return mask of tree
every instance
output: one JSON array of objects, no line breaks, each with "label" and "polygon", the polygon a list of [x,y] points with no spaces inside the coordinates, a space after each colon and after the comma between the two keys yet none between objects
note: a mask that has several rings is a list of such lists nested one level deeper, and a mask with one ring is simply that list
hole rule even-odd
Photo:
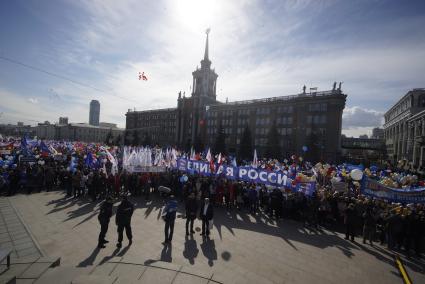
[{"label": "tree", "polygon": [[248,125],[245,128],[240,142],[238,154],[238,158],[242,160],[248,160],[252,159],[253,152],[251,131]]},{"label": "tree", "polygon": [[142,144],[142,145],[146,147],[147,146],[152,146],[152,142],[150,134],[147,132],[144,133],[144,138]]},{"label": "tree", "polygon": [[125,146],[129,146],[131,144],[130,139],[130,133],[127,129],[124,134],[124,144]]},{"label": "tree", "polygon": [[111,145],[113,144],[113,137],[112,130],[111,128],[107,135],[104,142],[105,144],[110,146]]},{"label": "tree", "polygon": [[133,139],[132,143],[133,141],[132,145],[134,146],[138,146],[140,143],[140,138],[138,133],[139,132],[135,130],[133,133]]},{"label": "tree", "polygon": [[214,146],[214,151],[215,153],[219,153],[226,154],[226,148],[225,141],[226,135],[225,137],[224,129],[221,124],[218,127],[218,134],[217,134]]},{"label": "tree", "polygon": [[274,159],[280,159],[281,157],[280,139],[280,135],[277,130],[276,124],[274,122],[269,131],[266,149],[266,157]]},{"label": "tree", "polygon": [[319,141],[319,137],[316,132],[314,128],[313,131],[311,133],[307,138],[307,151],[305,154],[309,161],[315,162],[319,160],[319,150],[320,150],[319,146],[321,146]]},{"label": "tree", "polygon": [[122,137],[120,133],[116,138],[115,136],[114,145],[120,146],[118,145],[121,145],[122,141]]},{"label": "tree", "polygon": [[195,137],[194,148],[196,152],[200,152],[204,150],[204,144],[201,137],[198,135]]}]

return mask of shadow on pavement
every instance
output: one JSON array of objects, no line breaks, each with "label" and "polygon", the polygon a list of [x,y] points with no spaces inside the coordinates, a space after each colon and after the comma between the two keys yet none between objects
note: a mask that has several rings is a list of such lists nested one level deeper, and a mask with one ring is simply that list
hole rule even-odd
[{"label": "shadow on pavement", "polygon": [[94,261],[96,258],[100,250],[97,246],[88,257],[84,260],[80,262],[77,266],[78,267],[84,267],[93,265]]},{"label": "shadow on pavement", "polygon": [[197,247],[197,243],[193,236],[191,236],[185,238],[185,244],[184,248],[183,255],[188,260],[191,265],[194,265],[195,263],[195,258],[198,256],[199,250]]},{"label": "shadow on pavement", "polygon": [[200,246],[204,256],[208,259],[208,265],[212,267],[214,264],[214,260],[217,260],[217,252],[215,248],[215,241],[208,238],[204,238],[203,241]]}]

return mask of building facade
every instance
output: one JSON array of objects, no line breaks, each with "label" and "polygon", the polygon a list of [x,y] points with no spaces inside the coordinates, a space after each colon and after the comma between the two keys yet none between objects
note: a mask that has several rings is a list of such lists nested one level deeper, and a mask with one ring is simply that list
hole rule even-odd
[{"label": "building facade", "polygon": [[93,100],[90,102],[89,119],[89,124],[95,126],[99,126],[100,110],[100,105],[99,101],[95,100]]},{"label": "building facade", "polygon": [[176,108],[144,111],[128,111],[126,115],[126,132],[130,142],[135,136],[137,142],[148,141],[164,146],[169,145],[176,145],[186,148],[191,145],[201,144],[207,147],[212,147],[219,132],[224,132],[227,151],[231,153],[237,153],[244,130],[248,127],[252,135],[252,144],[260,155],[264,154],[268,143],[269,133],[272,127],[276,128],[279,142],[283,155],[303,154],[303,145],[310,149],[316,149],[320,158],[332,161],[337,160],[340,153],[341,139],[342,113],[345,106],[346,96],[335,84],[331,91],[307,93],[304,88],[302,93],[294,95],[225,103],[217,101],[216,96],[218,74],[211,67],[211,62],[209,58],[209,40],[207,32],[204,57],[201,61],[201,66],[192,73],[193,78],[191,95],[187,97],[179,92]]},{"label": "building facade", "polygon": [[[36,127],[36,134],[39,139],[56,140],[63,140],[72,141],[108,143],[121,144],[122,140],[124,136],[124,129],[120,128],[105,127],[97,126],[93,126],[86,123],[53,124],[40,123]],[[106,141],[107,138],[112,141]]]},{"label": "building facade", "polygon": [[425,97],[425,88],[418,88],[410,91],[405,95],[392,107],[384,115],[385,120],[384,129],[387,150],[388,158],[393,162],[404,159],[413,162],[415,166],[421,165],[425,165],[423,161],[423,154],[421,159],[420,153],[423,148],[423,138],[425,134],[423,127],[424,123]]}]

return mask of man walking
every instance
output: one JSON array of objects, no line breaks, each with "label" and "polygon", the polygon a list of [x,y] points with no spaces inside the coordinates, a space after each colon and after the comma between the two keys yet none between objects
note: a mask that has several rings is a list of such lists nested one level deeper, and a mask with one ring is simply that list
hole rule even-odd
[{"label": "man walking", "polygon": [[214,213],[213,208],[209,201],[209,198],[205,198],[203,203],[201,207],[200,213],[200,217],[202,221],[202,230],[201,235],[204,236],[209,237],[210,232],[209,227],[209,223],[213,218]]},{"label": "man walking", "polygon": [[190,234],[191,234],[195,233],[193,229],[194,221],[196,219],[197,209],[198,207],[197,202],[195,198],[195,194],[193,191],[189,196],[186,202],[186,234],[188,237],[189,233],[189,223],[190,225]]},{"label": "man walking", "polygon": [[111,198],[107,196],[107,199],[102,203],[98,217],[99,222],[101,226],[101,230],[99,234],[98,243],[98,248],[105,248],[105,244],[109,242],[105,239],[105,238],[108,228],[110,219],[112,215],[113,202]]},{"label": "man walking", "polygon": [[164,227],[165,238],[164,242],[161,244],[165,245],[170,244],[172,240],[173,235],[175,218],[176,218],[177,202],[174,197],[175,196],[171,195],[163,211],[163,215],[162,216],[165,222],[165,229]]},{"label": "man walking", "polygon": [[129,200],[128,202],[127,196],[124,195],[120,204],[117,209],[116,218],[116,222],[118,234],[118,239],[117,248],[121,248],[122,246],[123,234],[124,228],[125,228],[127,239],[128,237],[129,243],[129,247],[132,243],[131,218],[134,210],[134,206]]}]

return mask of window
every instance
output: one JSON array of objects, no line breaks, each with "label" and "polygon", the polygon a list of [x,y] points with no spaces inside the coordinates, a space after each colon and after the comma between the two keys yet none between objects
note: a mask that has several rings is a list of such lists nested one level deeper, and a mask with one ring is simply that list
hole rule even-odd
[{"label": "window", "polygon": [[311,134],[312,131],[311,128],[306,128],[306,136],[312,135]]},{"label": "window", "polygon": [[288,117],[287,119],[287,123],[290,124],[294,123],[293,122],[293,118],[292,117]]},{"label": "window", "polygon": [[421,107],[425,107],[425,94],[421,95],[418,99],[418,106]]},{"label": "window", "polygon": [[310,124],[312,123],[312,117],[313,116],[309,115],[307,117],[307,123]]},{"label": "window", "polygon": [[321,123],[322,124],[326,124],[327,122],[327,116],[326,115],[322,115],[321,118],[320,124]]}]

